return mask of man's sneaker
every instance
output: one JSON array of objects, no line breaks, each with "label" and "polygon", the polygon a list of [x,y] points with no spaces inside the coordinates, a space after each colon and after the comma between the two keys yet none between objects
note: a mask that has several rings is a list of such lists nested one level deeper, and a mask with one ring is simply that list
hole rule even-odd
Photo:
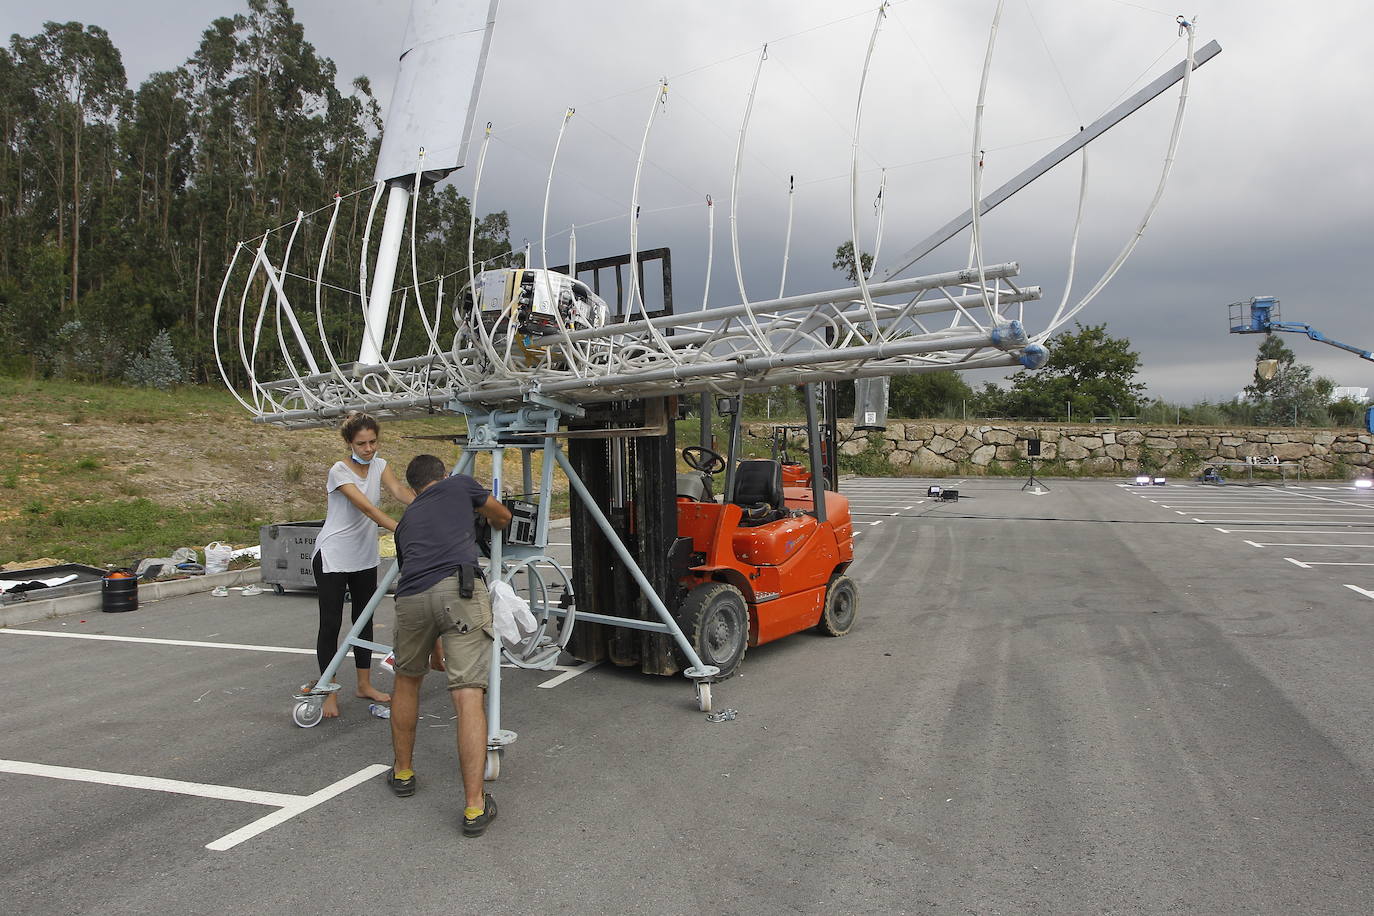
[{"label": "man's sneaker", "polygon": [[399,797],[407,797],[411,796],[415,793],[417,780],[414,774],[404,779],[397,777],[394,768],[387,772],[387,783],[390,787],[395,795]]},{"label": "man's sneaker", "polygon": [[467,837],[476,837],[482,835],[487,828],[497,817],[497,805],[490,794],[484,794],[484,810],[481,814],[473,818],[464,817],[463,826],[463,834]]}]

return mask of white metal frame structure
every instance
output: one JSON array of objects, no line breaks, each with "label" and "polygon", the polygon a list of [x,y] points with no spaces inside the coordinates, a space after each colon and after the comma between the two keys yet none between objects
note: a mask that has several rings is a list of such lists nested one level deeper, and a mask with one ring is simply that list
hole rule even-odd
[{"label": "white metal frame structure", "polygon": [[[948,370],[1043,366],[1049,356],[1042,343],[1097,295],[1133,250],[1162,196],[1177,147],[1193,70],[1220,52],[1215,41],[1196,51],[1193,25],[1180,17],[1178,28],[1188,47],[1183,61],[989,195],[982,194],[982,116],[1002,0],[998,0],[983,64],[970,160],[970,209],[895,259],[880,275],[859,268],[850,287],[785,295],[787,251],[777,298],[748,301],[737,232],[739,175],[758,75],[756,68],[735,152],[730,205],[731,246],[740,301],[689,313],[650,317],[635,268],[617,321],[589,328],[566,325],[534,335],[509,320],[489,326],[478,310],[463,310],[453,293],[480,276],[470,229],[465,270],[421,284],[418,274],[419,196],[414,190],[463,163],[467,134],[457,142],[458,161],[428,162],[424,146],[414,149],[410,175],[379,175],[365,222],[357,289],[340,289],[324,280],[345,198],[236,247],[217,301],[214,326],[216,357],[224,382],[257,421],[289,427],[328,426],[355,409],[389,419],[440,413],[467,417],[467,444],[455,471],[471,470],[477,451],[491,452],[499,495],[501,457],[505,448],[543,451],[544,495],[557,464],[632,571],[659,621],[632,621],[573,611],[553,604],[546,575],[547,499],[542,500],[534,545],[516,548],[493,538],[492,574],[509,580],[521,576],[543,626],[536,636],[507,655],[518,664],[535,667],[554,661],[575,618],[670,633],[693,665],[686,673],[697,686],[698,706],[709,708],[712,670],[704,667],[571,468],[554,438],[563,419],[580,414],[582,404],[709,392],[732,395],[778,386]],[[1174,84],[1182,84],[1159,185],[1133,236],[1087,294],[1071,305],[1068,294],[1038,331],[1028,331],[1027,306],[1041,299],[1041,288],[1020,282],[1017,262],[985,263],[978,220],[988,212]],[[863,59],[854,112],[850,169],[850,238],[859,253],[857,163],[868,69],[889,7],[885,1],[878,8]],[[972,231],[969,258],[963,267],[903,278],[898,275],[968,226]],[[324,299],[348,296],[361,343],[353,361],[333,352],[338,328],[325,328]],[[640,180],[656,115],[667,92],[666,80],[655,89],[636,164],[628,221],[631,266],[638,251]],[[488,776],[499,770],[500,752],[515,736],[500,727],[500,665],[492,664]],[[539,251],[547,270],[548,207],[563,130],[576,109],[565,110],[547,174]],[[473,1],[463,5],[469,16],[488,10],[472,97],[475,101],[498,4]],[[478,153],[469,203],[475,215],[492,129],[489,123]],[[397,353],[407,315],[424,329],[422,352]],[[398,295],[393,286],[409,237],[410,281]],[[715,209],[708,195],[706,272],[708,296]],[[383,195],[388,199],[381,239],[372,255],[371,232]],[[885,200],[879,191],[877,242],[881,242]],[[569,263],[576,264],[575,226],[569,236]],[[324,697],[313,692],[298,699],[309,706]],[[789,189],[788,242],[790,248],[793,186]],[[508,344],[522,334],[519,359]],[[439,0],[414,0],[431,12]]]}]

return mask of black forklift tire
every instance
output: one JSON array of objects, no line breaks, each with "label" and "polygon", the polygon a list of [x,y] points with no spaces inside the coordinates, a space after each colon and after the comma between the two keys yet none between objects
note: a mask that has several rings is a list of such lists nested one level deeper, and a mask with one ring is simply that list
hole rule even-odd
[{"label": "black forklift tire", "polygon": [[703,663],[720,669],[714,680],[723,680],[734,674],[745,656],[749,635],[749,617],[747,604],[741,591],[733,585],[716,582],[708,582],[697,586],[683,599],[680,610],[680,618],[684,634]]},{"label": "black forklift tire", "polygon": [[846,635],[853,627],[858,607],[858,599],[857,588],[852,579],[844,575],[837,575],[831,579],[826,590],[823,612],[817,628],[820,632],[828,636],[837,637]]}]

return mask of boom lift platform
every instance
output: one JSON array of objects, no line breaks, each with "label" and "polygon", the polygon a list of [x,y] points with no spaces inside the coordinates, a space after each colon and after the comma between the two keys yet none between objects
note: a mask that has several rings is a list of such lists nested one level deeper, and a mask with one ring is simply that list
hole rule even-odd
[{"label": "boom lift platform", "polygon": [[[1305,334],[1309,339],[1353,353],[1365,360],[1374,361],[1374,352],[1329,338],[1311,325],[1303,322],[1285,322],[1280,320],[1280,299],[1270,296],[1263,296],[1229,304],[1229,332],[1242,334],[1284,332]],[[1365,426],[1367,431],[1374,433],[1374,406],[1365,412]]]}]

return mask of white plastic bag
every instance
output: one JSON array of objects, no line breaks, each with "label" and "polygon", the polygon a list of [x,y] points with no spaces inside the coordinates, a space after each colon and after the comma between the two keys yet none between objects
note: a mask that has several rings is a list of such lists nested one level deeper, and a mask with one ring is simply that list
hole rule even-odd
[{"label": "white plastic bag", "polygon": [[230,545],[216,541],[207,545],[205,549],[205,571],[207,575],[226,572],[234,549]]},{"label": "white plastic bag", "polygon": [[515,649],[525,636],[535,631],[537,624],[529,606],[528,601],[518,596],[507,582],[498,581],[489,588],[492,603],[493,623],[497,634],[507,649]]}]

